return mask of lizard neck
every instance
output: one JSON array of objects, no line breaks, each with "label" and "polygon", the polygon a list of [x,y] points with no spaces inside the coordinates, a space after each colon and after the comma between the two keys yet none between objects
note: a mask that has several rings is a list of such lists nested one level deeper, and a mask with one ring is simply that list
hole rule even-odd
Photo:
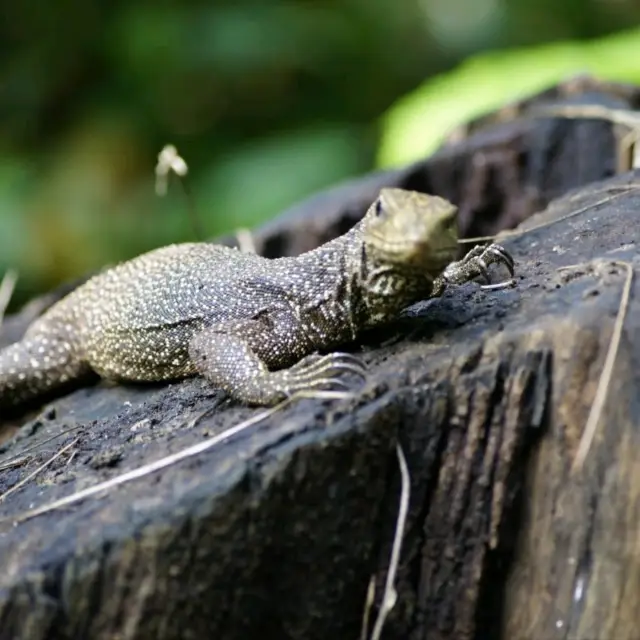
[{"label": "lizard neck", "polygon": [[359,223],[345,234],[313,250],[292,258],[284,258],[276,260],[284,274],[298,273],[304,275],[304,293],[297,299],[298,311],[302,322],[308,329],[308,338],[311,343],[323,348],[332,343],[336,344],[353,341],[362,329],[365,315],[360,284],[359,248],[362,234]]},{"label": "lizard neck", "polygon": [[329,286],[324,301],[332,313],[339,316],[338,326],[349,327],[348,339],[354,339],[361,330],[387,322],[395,318],[406,307],[429,296],[433,281],[423,272],[400,265],[393,265],[378,259],[367,251],[364,240],[365,228],[363,220],[348,232],[317,249],[302,255],[297,258],[309,265],[308,273],[322,273],[322,278]]},{"label": "lizard neck", "polygon": [[353,341],[362,330],[393,320],[407,306],[428,296],[433,282],[425,273],[384,262],[367,252],[364,240],[365,226],[360,222],[345,234],[313,250],[293,258],[285,258],[280,264],[284,270],[300,271],[308,283],[306,293],[299,302],[299,313],[305,325],[309,327],[309,338],[311,343],[323,344]]},{"label": "lizard neck", "polygon": [[358,291],[359,304],[357,305],[360,316],[359,323],[364,329],[388,322],[396,318],[400,312],[412,304],[429,296],[432,288],[432,278],[422,270],[413,269],[405,265],[392,264],[379,259],[372,253],[368,251],[361,232],[359,241],[349,248],[352,256],[350,262],[353,266],[356,284],[354,290]]}]

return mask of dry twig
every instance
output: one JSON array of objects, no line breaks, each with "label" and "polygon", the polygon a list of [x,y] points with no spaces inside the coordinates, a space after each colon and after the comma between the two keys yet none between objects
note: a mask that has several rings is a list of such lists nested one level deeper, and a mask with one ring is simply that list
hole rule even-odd
[{"label": "dry twig", "polygon": [[79,438],[73,439],[73,441],[66,445],[44,463],[37,468],[31,473],[17,483],[12,487],[0,495],[0,502],[26,484],[30,480],[52,463],[78,442]]},{"label": "dry twig", "polygon": [[155,461],[119,475],[111,479],[42,506],[10,518],[1,519],[0,523],[9,520],[15,523],[21,522],[71,505],[98,494],[134,480],[144,477],[211,449],[222,442],[266,419],[298,399],[305,398],[328,399],[342,399],[353,396],[352,392],[334,391],[315,391],[311,392],[298,392],[275,406],[265,410],[233,427],[229,428],[212,438],[186,448]]},{"label": "dry twig", "polygon": [[81,424],[67,428],[56,434],[23,450],[15,456],[9,458],[2,463],[0,470],[14,466],[15,466],[16,462],[25,458],[26,454],[38,449],[39,449],[46,444],[60,437],[85,426]]},{"label": "dry twig", "polygon": [[[626,270],[627,274],[617,315],[615,321],[604,364],[598,382],[596,392],[570,472],[574,474],[581,470],[592,444],[602,413],[612,378],[614,365],[618,352],[627,311],[629,304],[633,279],[633,268],[630,263],[623,261],[607,261],[608,264],[621,266]],[[573,265],[562,269],[569,269],[578,265]]]},{"label": "dry twig", "polygon": [[251,231],[245,228],[241,228],[236,230],[235,234],[238,244],[239,249],[242,253],[257,254],[255,243]]},{"label": "dry twig", "polygon": [[168,190],[168,183],[171,173],[175,174],[179,179],[184,194],[188,204],[188,211],[196,240],[204,241],[204,235],[197,211],[195,200],[189,187],[186,182],[186,177],[188,173],[188,166],[186,162],[178,153],[177,149],[174,145],[168,144],[161,151],[158,156],[158,160],[155,171],[156,177],[156,192],[158,196],[165,196]]},{"label": "dry twig", "polygon": [[22,465],[31,460],[31,456],[22,455],[18,455],[0,464],[0,471],[2,471]]},{"label": "dry twig", "polygon": [[[394,606],[397,600],[397,593],[395,587],[395,580],[400,558],[403,538],[405,529],[410,497],[410,476],[405,456],[401,446],[397,442],[396,452],[399,465],[401,480],[401,489],[400,500],[390,560],[380,606],[370,640],[379,640],[382,633],[387,616]],[[375,576],[372,576],[368,589],[363,618],[361,637],[366,637],[366,633],[371,609],[375,598]]]}]

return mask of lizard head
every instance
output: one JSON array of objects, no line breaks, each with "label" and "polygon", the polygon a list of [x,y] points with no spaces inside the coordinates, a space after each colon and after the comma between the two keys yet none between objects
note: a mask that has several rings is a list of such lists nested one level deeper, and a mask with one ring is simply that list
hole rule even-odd
[{"label": "lizard head", "polygon": [[457,207],[441,197],[397,188],[383,188],[364,218],[365,226],[364,240],[366,253],[380,263],[423,272],[427,275],[439,275],[442,270],[457,257]]}]

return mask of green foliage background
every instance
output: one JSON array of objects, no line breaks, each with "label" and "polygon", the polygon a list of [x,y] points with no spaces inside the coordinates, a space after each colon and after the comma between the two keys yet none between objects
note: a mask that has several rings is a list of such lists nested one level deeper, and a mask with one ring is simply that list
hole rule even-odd
[{"label": "green foliage background", "polygon": [[194,239],[180,188],[171,188],[166,199],[155,196],[153,186],[156,156],[165,143],[174,143],[190,165],[189,180],[208,236],[261,222],[310,192],[373,168],[406,162],[430,152],[448,129],[474,115],[573,74],[591,70],[601,76],[640,83],[640,5],[636,0],[219,0],[115,0],[109,3],[86,0],[0,2],[0,272],[13,266],[21,275],[14,304],[61,281],[165,243]]}]

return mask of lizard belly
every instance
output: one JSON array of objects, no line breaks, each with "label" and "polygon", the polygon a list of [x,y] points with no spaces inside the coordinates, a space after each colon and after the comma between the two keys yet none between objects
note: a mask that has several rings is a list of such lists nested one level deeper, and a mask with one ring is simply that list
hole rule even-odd
[{"label": "lizard belly", "polygon": [[196,370],[189,357],[188,350],[189,341],[198,327],[189,324],[178,324],[170,326],[154,327],[135,330],[103,330],[84,343],[86,359],[91,368],[103,378],[126,381],[150,382],[177,379],[196,374]]}]

